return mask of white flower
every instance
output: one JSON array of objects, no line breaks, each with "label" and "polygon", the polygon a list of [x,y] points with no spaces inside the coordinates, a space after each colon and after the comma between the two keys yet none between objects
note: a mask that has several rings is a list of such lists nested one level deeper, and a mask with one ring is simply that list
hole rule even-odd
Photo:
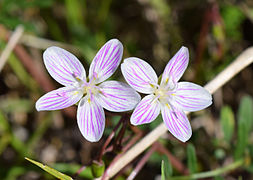
[{"label": "white flower", "polygon": [[125,59],[123,64],[120,66],[124,77],[130,86],[134,88],[137,91],[148,95],[143,98],[134,110],[130,120],[133,125],[138,125],[153,122],[161,112],[165,124],[170,132],[178,139],[184,142],[190,138],[192,134],[191,126],[184,111],[197,111],[206,108],[212,104],[212,98],[209,92],[200,86],[189,82],[178,82],[188,65],[189,57],[188,49],[186,47],[182,47],[168,63],[162,75],[161,82],[158,82],[158,78],[152,67],[144,61],[138,58],[132,57]]},{"label": "white flower", "polygon": [[112,39],[105,44],[99,51],[93,60],[90,67],[88,79],[86,77],[86,73],[84,68],[78,59],[72,54],[65,50],[58,47],[50,47],[44,52],[43,57],[45,65],[49,73],[56,81],[65,86],[56,90],[50,92],[41,97],[36,103],[36,108],[38,111],[47,110],[56,110],[65,108],[75,104],[80,100],[77,111],[77,120],[79,128],[82,134],[88,141],[95,142],[101,138],[105,127],[105,114],[103,108],[104,108],[110,111],[119,112],[132,110],[140,100],[140,96],[136,91],[126,84],[118,81],[109,81],[103,82],[113,74],[117,68],[121,60],[123,52],[123,45],[116,39]]}]

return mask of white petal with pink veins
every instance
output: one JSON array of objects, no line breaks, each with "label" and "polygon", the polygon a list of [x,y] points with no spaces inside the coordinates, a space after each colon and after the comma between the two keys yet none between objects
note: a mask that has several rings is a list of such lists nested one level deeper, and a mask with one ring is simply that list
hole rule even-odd
[{"label": "white petal with pink veins", "polygon": [[168,106],[162,106],[161,109],[163,120],[166,126],[173,136],[174,136],[178,139],[183,142],[186,142],[190,138],[192,134],[192,130],[188,119],[185,113],[181,110],[171,106],[167,105]]},{"label": "white petal with pink veins", "polygon": [[160,112],[160,104],[158,100],[158,98],[157,100],[153,94],[152,95],[148,95],[143,98],[137,106],[131,116],[130,120],[131,124],[135,125],[139,125],[149,123],[156,119]]},{"label": "white petal with pink veins", "polygon": [[97,97],[99,101],[100,104],[106,109],[110,111],[117,112],[128,111],[133,109],[141,99],[140,95],[132,88],[128,85],[124,83],[116,81],[106,81],[99,85],[99,90],[100,88],[101,93],[99,93]]},{"label": "white petal with pink veins", "polygon": [[70,87],[63,87],[56,90],[51,91],[41,97],[40,98],[36,103],[36,107],[37,111],[42,111],[57,110],[65,108],[75,104],[76,103],[80,100],[83,94],[80,90],[79,92],[75,87],[68,86]]},{"label": "white petal with pink veins", "polygon": [[84,138],[91,142],[96,142],[100,140],[103,134],[105,126],[105,116],[104,111],[101,105],[99,105],[99,104],[95,98],[91,102],[87,97],[83,97],[79,103],[77,111],[77,121],[79,129]]},{"label": "white petal with pink veins", "polygon": [[111,39],[113,40],[108,41],[98,52],[92,62],[90,66],[89,73],[89,78],[90,80],[94,80],[96,84],[102,82],[107,79],[115,72],[121,61],[123,53],[123,46],[120,41],[116,39]]},{"label": "white petal with pink veins", "polygon": [[166,66],[162,76],[162,81],[161,79],[162,84],[165,83],[166,83],[171,79],[175,82],[177,82],[182,76],[186,69],[188,65],[189,59],[189,53],[188,48],[187,48],[183,46],[172,58],[168,63]]},{"label": "white petal with pink veins", "polygon": [[86,81],[86,73],[84,68],[80,61],[72,54],[69,52],[63,49],[58,47],[53,46],[48,48],[47,48],[43,55],[44,62],[47,69],[50,75],[58,82],[63,85],[67,86],[72,85],[76,83],[78,79],[82,81]]},{"label": "white petal with pink veins", "polygon": [[124,77],[128,84],[132,87],[137,91],[142,93],[149,94],[153,92],[154,92],[154,86],[156,86],[158,82],[158,78],[155,72],[151,66],[148,63],[141,59],[135,57],[132,57],[125,59],[122,65],[121,66],[121,70]]},{"label": "white petal with pink veins", "polygon": [[203,109],[211,105],[212,103],[212,97],[210,93],[202,87],[196,84],[188,82],[179,82],[177,88],[172,96],[172,102],[170,102],[179,108],[185,111],[198,111]]}]

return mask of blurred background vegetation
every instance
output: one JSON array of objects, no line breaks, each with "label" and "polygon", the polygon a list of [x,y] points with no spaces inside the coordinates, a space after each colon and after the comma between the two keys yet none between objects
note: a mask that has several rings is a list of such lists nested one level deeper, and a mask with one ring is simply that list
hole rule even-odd
[{"label": "blurred background vegetation", "polygon": [[[75,54],[84,65],[87,71],[90,63],[98,50],[108,39],[117,38],[124,44],[124,57],[136,56],[149,62],[156,69],[157,74],[161,74],[165,66],[174,53],[182,46],[188,47],[190,52],[190,64],[182,79],[204,85],[236,58],[245,49],[253,45],[253,1],[249,0],[242,1],[230,0],[219,1],[211,0],[182,1],[170,0],[43,0],[0,0],[0,53],[4,50],[12,31],[19,25],[23,25],[25,30],[20,40],[20,44],[13,51],[0,74],[0,179],[54,179],[50,175],[26,161],[23,157],[29,157],[50,165],[55,168],[67,174],[72,175],[83,165],[88,165],[97,155],[106,138],[119,120],[119,116],[107,116],[106,130],[102,139],[97,143],[89,143],[81,135],[78,129],[75,116],[75,106],[64,111],[46,112],[37,112],[34,105],[36,101],[42,94],[59,86],[47,73],[43,64],[42,57],[43,50],[49,46],[56,44],[67,49]],[[155,151],[150,157],[148,162],[135,179],[157,179],[161,173],[161,161],[167,158],[168,152],[189,170],[183,173],[177,170],[175,164],[167,165],[167,176],[207,171],[226,166],[241,159],[246,159],[247,164],[235,169],[230,173],[218,176],[214,179],[253,179],[253,165],[251,161],[253,154],[253,140],[252,136],[253,116],[253,66],[251,65],[234,78],[221,89],[214,94],[214,104],[206,110],[194,113],[190,117],[193,130],[193,137],[184,145],[168,134],[158,141],[165,147],[167,153]],[[150,131],[161,122],[161,117],[149,125],[140,126],[136,129],[128,127],[125,136],[133,136],[136,131],[140,131],[144,134]],[[138,157],[131,165],[118,175],[117,179],[125,179],[139,160]],[[79,179],[93,179],[88,167],[79,175]],[[124,80],[119,70],[112,78]],[[112,152],[104,158],[109,162],[116,154]],[[162,161],[170,164],[169,159]]]}]

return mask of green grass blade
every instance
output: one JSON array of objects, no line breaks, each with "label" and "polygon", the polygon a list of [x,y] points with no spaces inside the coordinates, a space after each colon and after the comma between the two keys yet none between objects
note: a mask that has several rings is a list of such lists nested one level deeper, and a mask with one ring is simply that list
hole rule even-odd
[{"label": "green grass blade", "polygon": [[251,97],[249,96],[244,96],[241,101],[240,103],[238,115],[238,134],[235,152],[235,158],[238,159],[242,157],[248,144],[249,140],[248,140],[250,136],[250,132],[252,128],[253,120],[253,101]]},{"label": "green grass blade", "polygon": [[238,117],[238,121],[240,122],[242,122],[240,121],[245,122],[246,126],[246,132],[248,136],[251,130],[252,130],[253,122],[253,101],[252,97],[248,96],[244,96],[241,100],[239,108]]},{"label": "green grass blade", "polygon": [[229,144],[234,132],[235,122],[234,115],[232,109],[228,106],[224,106],[223,108],[222,106],[220,119],[221,121],[221,125],[223,132],[225,141]]},{"label": "green grass blade", "polygon": [[187,163],[190,173],[196,173],[197,171],[197,159],[196,155],[195,148],[192,144],[188,144],[187,147]]},{"label": "green grass blade", "polygon": [[165,169],[164,164],[164,160],[162,160],[161,165],[161,180],[166,180],[165,175]]},{"label": "green grass blade", "polygon": [[25,159],[38,166],[44,170],[45,171],[49,173],[55,177],[62,180],[72,180],[72,178],[71,177],[60,172],[48,166],[44,165],[41,163],[33,160],[26,157]]}]

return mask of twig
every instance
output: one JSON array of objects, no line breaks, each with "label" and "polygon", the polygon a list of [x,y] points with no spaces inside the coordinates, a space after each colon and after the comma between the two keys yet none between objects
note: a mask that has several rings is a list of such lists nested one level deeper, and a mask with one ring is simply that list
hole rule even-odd
[{"label": "twig", "polygon": [[151,148],[148,151],[142,158],[138,163],[134,170],[131,173],[128,177],[127,180],[133,180],[139,172],[143,167],[148,160],[149,158],[153,153],[156,149],[157,148],[157,144],[153,144]]},{"label": "twig", "polygon": [[0,73],[5,64],[12,51],[17,44],[18,44],[19,40],[21,37],[24,31],[24,30],[23,26],[19,25],[15,30],[11,36],[6,46],[6,47],[2,53],[0,57]]},{"label": "twig", "polygon": [[[130,149],[115,162],[113,164],[107,172],[107,178],[112,177],[126,165],[130,162],[136,157],[140,154],[151,145],[160,137],[165,133],[167,132],[167,129],[163,122],[161,124],[148,134],[140,141]],[[206,89],[212,94],[221,87],[238,73],[243,69],[253,62],[253,47],[250,47],[244,51],[238,56],[234,62],[230,64],[227,68],[220,73],[211,81],[205,86],[205,90]]]}]

